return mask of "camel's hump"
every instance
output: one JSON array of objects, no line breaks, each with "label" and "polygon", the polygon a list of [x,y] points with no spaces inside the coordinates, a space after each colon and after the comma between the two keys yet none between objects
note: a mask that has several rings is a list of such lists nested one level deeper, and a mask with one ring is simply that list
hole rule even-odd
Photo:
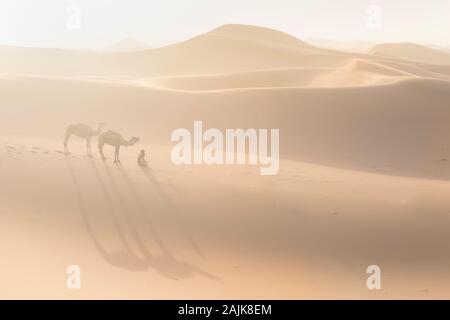
[{"label": "camel's hump", "polygon": [[108,131],[107,131],[103,134],[112,135],[121,135],[119,133],[115,131],[110,130]]},{"label": "camel's hump", "polygon": [[121,134],[117,133],[119,132],[111,131],[112,130],[108,131],[102,134],[102,136],[108,137],[111,138],[122,138]]}]

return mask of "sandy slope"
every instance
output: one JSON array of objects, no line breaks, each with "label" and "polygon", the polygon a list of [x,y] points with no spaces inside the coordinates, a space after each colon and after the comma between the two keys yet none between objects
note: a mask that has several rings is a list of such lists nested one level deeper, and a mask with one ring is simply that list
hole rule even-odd
[{"label": "sandy slope", "polygon": [[360,53],[366,53],[370,51],[373,47],[374,43],[363,41],[335,41],[327,39],[313,38],[309,38],[311,39],[307,39],[308,43],[312,44],[316,46],[340,51]]},{"label": "sandy slope", "polygon": [[145,43],[132,38],[125,38],[109,46],[102,50],[102,51],[109,52],[126,52],[142,50],[146,50],[151,49],[149,45]]},{"label": "sandy slope", "polygon": [[244,26],[224,26],[179,43],[160,48],[127,52],[108,53],[47,48],[20,48],[4,46],[0,46],[0,70],[4,73],[67,76],[126,76],[140,77],[189,74],[203,74],[250,71],[260,69],[295,67],[301,66],[314,67],[337,66],[342,64],[347,59],[349,54],[335,51],[317,48],[283,33],[267,29]]},{"label": "sandy slope", "polygon": [[450,65],[450,53],[423,46],[412,43],[393,43],[391,44],[381,44],[377,45],[370,51],[372,54],[401,59],[418,62],[431,64],[442,65]]},{"label": "sandy slope", "polygon": [[[140,136],[145,144],[170,144],[170,133],[177,128],[192,128],[193,120],[202,120],[207,128],[278,128],[282,131],[281,152],[282,157],[313,163],[370,171],[374,165],[391,174],[438,178],[448,178],[450,173],[443,159],[450,159],[447,143],[450,132],[447,119],[450,111],[448,107],[450,87],[447,81],[415,77],[383,85],[334,88],[277,88],[241,89],[195,93],[191,92],[153,89],[144,86],[113,81],[84,80],[18,77],[1,80],[3,105],[3,112],[8,116],[0,119],[2,131],[20,136],[32,136],[63,139],[65,127],[68,123],[87,122],[95,126],[98,121],[106,121],[109,128],[122,132],[125,137]],[[25,88],[28,95],[21,94]]]},{"label": "sandy slope", "polygon": [[[3,259],[1,280],[4,285],[0,297],[121,298],[415,298],[448,297],[448,273],[444,270],[448,260],[448,194],[450,187],[448,182],[387,176],[377,173],[361,173],[284,160],[280,176],[262,178],[253,167],[175,167],[167,161],[169,148],[152,147],[152,171],[144,171],[136,166],[133,155],[137,150],[129,149],[120,168],[108,162],[76,155],[66,157],[56,151],[54,141],[9,140],[2,149],[1,232],[4,240],[1,245]],[[383,291],[370,293],[365,287],[365,268],[371,264],[379,264],[384,271]],[[83,274],[83,289],[77,293],[65,289],[65,268],[71,264],[80,264]]]},{"label": "sandy slope", "polygon": [[202,91],[217,90],[236,89],[265,88],[302,87],[307,86],[318,76],[325,73],[330,72],[335,69],[329,68],[308,68],[304,67],[298,68],[292,68],[270,69],[263,70],[242,72],[205,75],[195,75],[177,76],[157,77],[139,80],[139,83],[155,88],[180,90],[185,91]]},{"label": "sandy slope", "polygon": [[[283,33],[250,26],[228,25],[181,43],[158,49],[119,53],[105,53],[47,49],[0,48],[0,223],[2,264],[0,297],[119,298],[447,298],[449,293],[448,256],[450,153],[450,66],[413,62],[398,57],[347,53],[317,48]],[[207,128],[279,128],[281,133],[281,174],[271,177],[258,176],[258,167],[173,166],[170,161],[170,133],[177,128],[192,128],[193,120],[202,120]],[[71,144],[72,156],[61,154],[65,126],[81,121],[93,125],[103,120],[126,137],[141,136],[140,144],[122,151],[122,166],[100,160],[96,152],[93,158],[84,157],[83,142],[74,138]],[[65,268],[71,264],[80,264],[83,274],[83,288],[79,293],[65,289]],[[383,291],[367,291],[365,268],[371,263],[383,267]],[[140,148],[148,149],[152,170],[141,170],[134,161]]]}]

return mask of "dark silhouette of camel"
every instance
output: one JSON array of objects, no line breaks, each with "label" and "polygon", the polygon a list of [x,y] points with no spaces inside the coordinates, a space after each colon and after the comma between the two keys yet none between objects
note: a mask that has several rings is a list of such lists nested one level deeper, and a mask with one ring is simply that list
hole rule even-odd
[{"label": "dark silhouette of camel", "polygon": [[69,139],[73,135],[77,136],[86,140],[86,150],[88,155],[91,155],[91,141],[92,137],[99,136],[106,123],[99,123],[97,130],[92,129],[89,125],[78,123],[80,124],[75,124],[69,125],[66,129],[64,144],[64,151],[67,155],[69,153],[68,144]]},{"label": "dark silhouette of camel", "polygon": [[103,159],[107,159],[104,155],[103,150],[105,144],[115,147],[115,152],[114,163],[120,163],[120,150],[121,146],[131,146],[137,143],[140,139],[136,137],[132,137],[130,140],[125,140],[119,133],[112,131],[107,131],[99,136],[98,145],[99,151]]}]

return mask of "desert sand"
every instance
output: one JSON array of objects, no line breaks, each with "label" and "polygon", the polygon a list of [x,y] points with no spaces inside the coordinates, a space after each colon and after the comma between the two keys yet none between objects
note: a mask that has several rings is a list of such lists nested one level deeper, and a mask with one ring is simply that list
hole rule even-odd
[{"label": "desert sand", "polygon": [[103,49],[103,51],[111,53],[128,52],[143,50],[147,50],[151,48],[151,46],[145,43],[135,39],[128,37],[127,37]]},{"label": "desert sand", "polygon": [[[445,59],[449,54],[430,49],[411,52],[410,44],[380,45],[367,54],[319,48],[281,32],[253,26],[226,25],[181,43],[160,48],[119,53],[38,48],[0,47],[0,225],[2,262],[0,298],[45,298],[79,299],[86,298],[187,299],[237,298],[262,299],[344,298],[383,299],[450,298],[449,254],[450,230],[450,62]],[[255,166],[175,166],[170,159],[170,133],[176,128],[191,128],[194,120],[201,120],[209,128],[280,128],[280,174],[262,177]],[[118,130],[127,139],[134,136],[142,138],[137,144],[121,151],[122,164],[113,164],[113,150],[108,146],[106,162],[100,158],[93,139],[93,158],[87,157],[83,139],[70,139],[70,156],[63,153],[64,131],[69,124],[80,122],[96,127],[99,122],[107,122],[107,130]],[[366,288],[366,267],[378,264],[382,269],[382,289],[371,291]],[[82,274],[82,290],[66,289],[66,267],[79,264]],[[140,168],[135,162],[140,149],[147,149],[150,168]]]},{"label": "desert sand", "polygon": [[350,52],[359,53],[366,53],[370,51],[374,47],[374,43],[370,42],[362,41],[335,41],[327,39],[315,38],[307,38],[307,42],[316,46],[330,49],[335,50]]},{"label": "desert sand", "polygon": [[389,43],[387,44],[381,44],[374,46],[370,52],[373,54],[387,57],[398,58],[406,60],[424,63],[440,65],[446,65],[450,64],[450,54],[444,50],[439,50],[435,49],[425,46],[419,45],[412,43]]}]

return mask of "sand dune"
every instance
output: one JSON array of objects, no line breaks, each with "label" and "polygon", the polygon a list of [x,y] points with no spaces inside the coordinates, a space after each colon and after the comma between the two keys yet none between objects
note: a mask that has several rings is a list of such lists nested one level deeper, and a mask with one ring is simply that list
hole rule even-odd
[{"label": "sand dune", "polygon": [[158,77],[142,80],[141,83],[150,87],[192,91],[202,91],[231,89],[288,87],[301,87],[306,86],[315,78],[319,75],[334,69],[320,68],[286,68],[282,69],[274,69],[255,71],[206,75],[201,75],[162,77]]},{"label": "sand dune", "polygon": [[[1,279],[7,289],[1,291],[2,298],[24,297],[97,298],[399,298],[426,298],[441,297],[447,293],[446,274],[442,266],[448,263],[447,249],[449,220],[447,213],[449,182],[385,176],[377,172],[368,174],[284,160],[282,172],[275,178],[260,177],[251,167],[176,167],[166,161],[170,149],[151,146],[153,171],[148,173],[137,167],[131,150],[124,154],[122,166],[76,155],[83,152],[82,148],[73,149],[77,154],[67,157],[54,151],[55,141],[34,140],[8,141],[11,149],[1,152],[2,172],[0,229],[5,240],[0,245],[4,258]],[[367,264],[381,264],[386,278],[381,291],[369,291],[364,287]],[[81,266],[83,274],[82,291],[67,291],[63,279],[66,266],[75,263]],[[24,272],[27,267],[20,268],[20,262],[33,266],[34,274]],[[46,187],[38,186],[34,182],[46,180]],[[30,148],[32,144],[41,145],[39,150]]]},{"label": "sand dune", "polygon": [[[377,46],[371,54],[350,53],[318,48],[282,32],[253,26],[227,25],[180,43],[156,49],[114,53],[52,49],[0,47],[0,222],[2,262],[0,298],[194,298],[440,298],[448,296],[448,199],[450,172],[450,65],[440,65],[446,57],[418,46]],[[207,128],[280,128],[280,175],[261,177],[253,166],[174,166],[170,160],[170,134],[176,128],[192,128],[193,120],[202,120]],[[63,155],[63,141],[66,125],[81,122],[94,126],[106,121],[108,130],[117,130],[126,137],[140,136],[139,144],[122,150],[122,165],[112,164],[113,147],[106,148],[107,161],[100,160],[93,139],[94,158],[86,157],[84,140],[74,138],[70,141],[71,155]],[[65,269],[70,264],[79,264],[83,271],[83,290],[75,292],[65,288]],[[384,271],[383,290],[375,292],[365,289],[367,265],[378,264]],[[135,161],[140,148],[147,149],[151,168],[141,169]]]},{"label": "sand dune", "polygon": [[[183,42],[160,48],[129,52],[107,53],[57,49],[0,47],[0,68],[3,73],[35,74],[40,75],[71,76],[128,76],[141,77],[186,74],[203,74],[247,71],[261,69],[296,67],[300,66],[315,67],[338,66],[346,59],[345,54],[335,51],[316,48],[281,32],[268,29],[243,26],[235,26],[231,25],[216,29]],[[15,60],[14,64],[8,63]]]},{"label": "sand dune", "polygon": [[307,67],[274,69],[244,72],[216,74],[210,75],[197,75],[158,77],[139,80],[138,83],[152,87],[186,91],[204,91],[234,89],[269,88],[274,88],[333,87],[345,87],[379,85],[387,84],[420,77],[429,79],[450,80],[450,76],[446,74],[447,70],[428,70],[426,66],[418,66],[395,61],[378,61],[374,59],[365,59],[349,58],[345,64],[336,68],[305,68]]},{"label": "sand dune", "polygon": [[[341,67],[335,68],[296,68],[274,69],[249,72],[231,73],[211,75],[157,77],[146,80],[140,81],[140,83],[156,88],[163,88],[188,91],[202,91],[232,89],[271,88],[333,87],[362,86],[391,83],[405,79],[415,77],[415,75],[392,67],[374,62],[358,59],[350,59],[346,64]],[[418,69],[417,73],[425,74],[431,77],[442,78],[436,74]],[[442,74],[443,79],[450,79]]]},{"label": "sand dune", "polygon": [[[283,157],[309,162],[361,170],[371,170],[374,165],[391,174],[446,178],[449,173],[441,159],[450,157],[446,148],[449,129],[447,123],[450,82],[435,79],[394,77],[398,81],[376,86],[358,86],[311,88],[266,88],[223,90],[204,92],[192,92],[156,89],[130,83],[91,80],[19,77],[15,79],[0,80],[1,85],[5,91],[2,96],[4,104],[2,108],[8,116],[0,119],[2,132],[47,137],[62,137],[67,123],[86,122],[94,124],[99,121],[106,121],[109,127],[116,129],[129,136],[140,136],[144,143],[170,145],[170,133],[176,128],[191,128],[194,120],[202,119],[206,126],[216,128],[280,128],[283,133],[281,153]],[[431,109],[428,101],[434,101]],[[27,96],[21,93],[26,88]]]},{"label": "sand dune", "polygon": [[209,32],[208,35],[225,36],[245,40],[256,43],[263,43],[268,45],[285,47],[304,51],[314,53],[320,52],[320,49],[314,47],[306,42],[303,41],[288,34],[282,32],[267,28],[245,25],[235,25],[232,24],[228,25],[224,25]]},{"label": "sand dune", "polygon": [[374,43],[362,41],[347,41],[349,42],[341,41],[335,41],[327,39],[321,39],[313,38],[308,40],[308,42],[316,46],[334,50],[350,52],[361,53],[367,53],[374,47]]},{"label": "sand dune", "polygon": [[403,71],[379,64],[360,60],[353,60],[343,67],[337,69],[332,72],[323,74],[319,76],[310,83],[310,87],[331,87],[371,85],[394,83],[398,81],[410,78],[412,75]]},{"label": "sand dune", "polygon": [[443,65],[450,65],[450,54],[448,53],[437,50],[423,46],[411,43],[394,43],[392,44],[383,44],[377,45],[372,49],[370,53],[377,55],[394,58],[412,61],[430,64]]},{"label": "sand dune", "polygon": [[[100,52],[43,48],[34,48],[0,47],[0,68],[3,74],[27,74],[61,76],[97,76],[120,77],[148,77],[182,75],[199,75],[225,73],[233,73],[269,69],[292,68],[334,68],[343,66],[351,59],[379,60],[381,56],[385,56],[387,61],[408,59],[404,56],[380,52],[383,46],[376,46],[372,51],[378,56],[344,52],[333,50],[318,48],[279,31],[256,27],[237,25],[227,25],[180,43],[160,48],[127,52],[104,53]],[[444,57],[439,56],[443,62],[446,56],[443,52]],[[16,61],[12,65],[9,61]],[[433,55],[428,53],[427,57]]]},{"label": "sand dune", "polygon": [[143,42],[136,40],[132,38],[125,38],[109,46],[102,51],[109,52],[126,52],[142,50],[151,49],[150,46]]}]

